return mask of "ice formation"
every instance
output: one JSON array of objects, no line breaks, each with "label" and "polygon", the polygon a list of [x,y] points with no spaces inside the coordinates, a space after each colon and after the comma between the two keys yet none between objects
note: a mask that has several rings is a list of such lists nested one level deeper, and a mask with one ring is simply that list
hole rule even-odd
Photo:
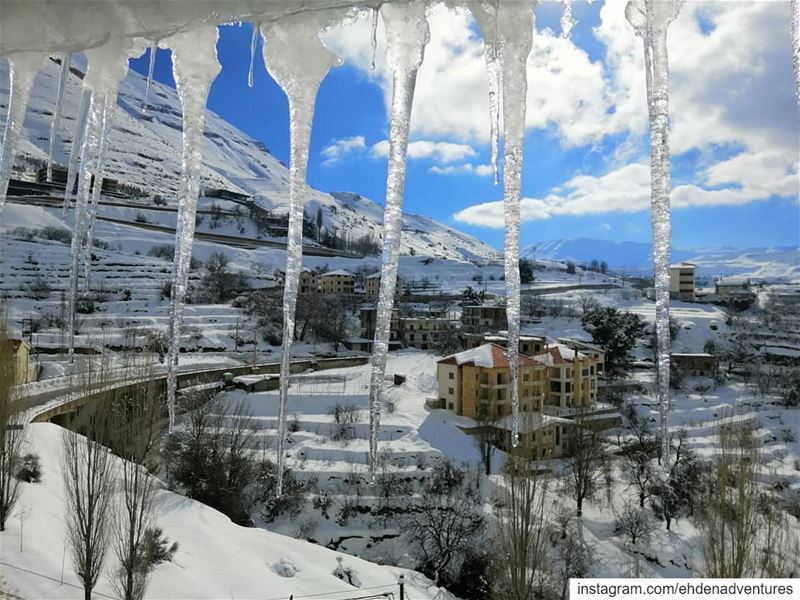
[{"label": "ice formation", "polygon": [[254,23],[253,25],[250,44],[250,55],[248,75],[248,87],[252,88],[254,84],[254,60],[257,44],[259,30],[259,26]]},{"label": "ice formation", "polygon": [[183,113],[182,170],[179,185],[174,264],[170,305],[167,398],[170,431],[175,427],[175,403],[177,388],[177,374],[183,313],[194,237],[196,212],[199,193],[207,97],[211,85],[221,68],[217,59],[216,46],[218,35],[216,26],[208,25],[186,33],[178,33],[164,42],[172,51],[173,74]]},{"label": "ice formation", "polygon": [[152,40],[150,46],[149,62],[148,67],[148,72],[144,96],[142,104],[142,112],[147,112],[148,108],[148,103],[150,91],[153,79],[154,69],[158,46],[158,40]]},{"label": "ice formation", "polygon": [[573,18],[572,13],[572,0],[561,0],[564,5],[562,16],[560,21],[560,25],[562,30],[562,37],[566,38],[569,37],[571,31],[576,24],[576,22]]},{"label": "ice formation", "polygon": [[425,1],[413,0],[407,3],[383,4],[381,10],[387,44],[386,57],[393,83],[390,116],[389,152],[387,186],[384,213],[382,261],[370,379],[370,471],[374,477],[377,465],[377,449],[381,407],[390,331],[390,324],[394,301],[401,236],[402,216],[410,119],[417,73],[422,63],[425,48],[430,36]]},{"label": "ice formation", "polygon": [[499,182],[498,173],[499,131],[501,96],[501,71],[497,48],[497,11],[499,7],[499,1],[491,2],[484,0],[472,0],[469,4],[470,8],[478,23],[484,39],[484,53],[488,82],[491,149],[491,162],[495,186]]},{"label": "ice formation", "polygon": [[791,27],[792,49],[792,55],[796,89],[796,97],[799,106],[800,104],[800,0],[791,0],[790,6],[791,14]]},{"label": "ice formation", "polygon": [[670,179],[670,158],[668,134],[669,118],[669,80],[667,42],[667,30],[669,25],[677,16],[682,5],[682,0],[630,0],[626,7],[626,18],[643,41],[646,75],[647,98],[651,141],[651,225],[652,229],[656,311],[657,373],[657,397],[661,425],[662,463],[667,468],[670,460],[669,419],[670,336],[669,331],[669,294],[671,246]]},{"label": "ice formation", "polygon": [[94,193],[98,193],[102,183],[102,158],[100,154],[104,123],[106,123],[115,104],[119,85],[127,72],[128,58],[141,52],[141,46],[129,38],[121,39],[111,39],[103,46],[86,50],[88,67],[84,80],[84,85],[91,90],[89,109],[80,156],[80,170],[77,196],[74,217],[74,227],[71,248],[70,276],[67,300],[67,334],[70,363],[74,360],[75,328],[75,311],[77,299],[80,260],[89,225],[88,202],[94,176]]},{"label": "ice formation", "polygon": [[76,115],[74,128],[68,164],[67,180],[65,189],[62,216],[65,217],[70,203],[74,196],[73,192],[78,173],[81,150],[83,143],[89,108],[92,94],[91,89],[84,87],[82,93],[77,115]]},{"label": "ice formation", "polygon": [[333,17],[327,13],[315,13],[315,19],[304,17],[291,17],[262,26],[263,56],[267,70],[284,91],[289,101],[290,117],[290,201],[287,240],[287,256],[284,281],[282,350],[279,385],[279,404],[277,434],[277,471],[276,494],[280,497],[282,490],[284,447],[286,432],[286,417],[290,379],[291,353],[295,327],[295,311],[302,264],[303,218],[306,194],[306,175],[310,138],[317,92],[320,84],[330,69],[339,64],[339,59],[324,46],[319,35],[325,20]]},{"label": "ice formation", "polygon": [[504,248],[505,257],[506,305],[508,325],[508,340],[509,380],[512,414],[512,447],[518,444],[519,417],[518,357],[519,353],[520,313],[519,235],[521,215],[521,184],[526,113],[527,81],[527,61],[532,45],[535,0],[527,0],[522,2],[502,3],[497,13],[498,49],[502,73],[502,103],[504,134],[504,162],[503,171],[505,227]]},{"label": "ice formation", "polygon": [[374,70],[376,65],[377,39],[377,35],[379,12],[379,8],[372,8],[371,27],[371,69]]},{"label": "ice formation", "polygon": [[51,123],[47,163],[47,181],[52,181],[52,169],[53,153],[59,126],[65,87],[69,76],[71,63],[71,54],[66,53],[61,58],[61,64],[54,109],[53,116]]},{"label": "ice formation", "polygon": [[0,158],[0,218],[2,215],[13,164],[16,154],[16,148],[23,125],[30,93],[35,77],[47,59],[47,55],[36,53],[19,53],[8,57],[10,82],[8,110],[3,140],[2,154]]}]

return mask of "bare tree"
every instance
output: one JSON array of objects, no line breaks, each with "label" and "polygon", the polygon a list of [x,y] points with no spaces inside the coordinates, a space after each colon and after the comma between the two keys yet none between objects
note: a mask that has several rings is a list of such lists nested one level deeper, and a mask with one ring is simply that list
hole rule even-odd
[{"label": "bare tree", "polygon": [[23,423],[18,414],[12,400],[12,387],[16,382],[16,360],[13,353],[12,343],[8,336],[4,311],[0,307],[0,531],[5,531],[5,524],[15,505],[20,490],[16,472],[20,462],[24,433]]},{"label": "bare tree", "polygon": [[603,478],[604,472],[604,467],[608,457],[601,438],[593,432],[589,432],[578,426],[570,428],[568,439],[568,447],[571,455],[566,462],[568,470],[568,484],[576,503],[577,516],[582,517],[583,500],[591,500],[595,495]]},{"label": "bare tree", "polygon": [[62,437],[63,443],[62,469],[66,499],[67,513],[66,517],[68,534],[75,572],[83,584],[85,600],[89,600],[102,570],[109,541],[109,520],[113,489],[110,451],[100,441],[105,428],[100,417],[96,413],[89,418],[85,428],[86,438],[73,431],[65,430]]},{"label": "bare tree", "polygon": [[495,538],[496,550],[495,597],[513,600],[529,600],[534,597],[536,584],[541,581],[547,567],[546,537],[547,521],[550,510],[547,494],[549,479],[548,475],[534,476],[528,473],[524,459],[509,455],[504,472],[501,501],[502,506],[497,515]]},{"label": "bare tree", "polygon": [[635,450],[624,456],[622,463],[622,469],[623,477],[628,486],[635,488],[638,494],[639,506],[643,508],[646,501],[652,493],[652,485],[654,477],[654,470],[651,464],[651,458],[643,451]]},{"label": "bare tree", "polygon": [[476,420],[478,424],[474,438],[475,445],[479,451],[484,471],[487,476],[491,475],[491,470],[492,460],[496,450],[498,442],[500,441],[498,431],[493,425],[493,422],[489,416],[487,411],[484,410],[479,412]]},{"label": "bare tree", "polygon": [[654,529],[654,526],[650,517],[645,510],[626,500],[619,512],[615,514],[615,526],[616,530],[627,536],[632,545],[637,545],[637,542],[647,543]]},{"label": "bare tree", "polygon": [[704,576],[718,578],[736,578],[747,577],[756,571],[757,553],[758,547],[757,542],[760,524],[758,509],[759,495],[758,484],[759,446],[754,437],[753,432],[749,427],[724,425],[719,428],[717,446],[719,451],[714,463],[700,527],[704,544],[703,553],[705,561]]},{"label": "bare tree", "polygon": [[593,558],[593,549],[580,539],[574,527],[570,526],[558,548],[558,559],[555,574],[560,582],[560,600],[566,600],[568,596],[569,579],[586,577],[590,572],[590,568]]}]

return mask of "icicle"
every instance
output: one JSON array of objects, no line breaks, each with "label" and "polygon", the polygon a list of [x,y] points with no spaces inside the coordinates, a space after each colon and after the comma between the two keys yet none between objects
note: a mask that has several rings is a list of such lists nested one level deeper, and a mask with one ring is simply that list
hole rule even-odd
[{"label": "icicle", "polygon": [[91,91],[87,119],[81,149],[79,182],[75,210],[74,230],[72,239],[69,290],[67,301],[67,326],[68,352],[70,363],[74,363],[75,327],[75,309],[77,301],[80,260],[89,225],[88,218],[89,191],[94,177],[94,193],[98,193],[102,182],[102,168],[100,152],[103,125],[107,111],[106,107],[115,105],[119,86],[127,71],[129,57],[141,53],[140,46],[131,40],[114,38],[101,47],[90,49],[85,52],[89,66],[83,83]]},{"label": "icicle", "polygon": [[47,181],[52,183],[52,164],[54,147],[57,135],[66,83],[68,79],[71,65],[71,54],[65,53],[61,59],[61,66],[53,116],[51,123],[49,146],[47,164]]},{"label": "icicle", "polygon": [[662,464],[667,470],[670,462],[669,417],[670,340],[669,327],[669,295],[671,234],[670,191],[670,157],[668,135],[669,105],[669,81],[667,43],[667,30],[669,25],[677,16],[682,5],[680,0],[659,1],[649,0],[629,1],[626,7],[626,17],[644,44],[647,95],[651,142],[651,223],[652,229],[656,311],[657,364],[657,395],[660,417]]},{"label": "icicle", "polygon": [[430,37],[429,26],[426,17],[426,3],[421,0],[413,0],[407,3],[389,3],[381,5],[381,10],[387,44],[386,55],[387,63],[392,75],[393,86],[391,98],[388,172],[384,216],[382,262],[371,368],[370,389],[370,471],[374,480],[377,467],[379,426],[390,333],[391,314],[393,309],[401,236],[403,202],[409,129],[417,72],[423,61],[425,47]]},{"label": "icicle", "polygon": [[498,184],[499,123],[501,100],[501,71],[497,51],[497,11],[499,4],[499,0],[492,2],[485,0],[475,0],[469,3],[470,8],[478,23],[484,39],[484,53],[487,75],[489,94],[490,135],[491,141],[491,163],[493,172],[494,184]]},{"label": "icicle", "polygon": [[255,23],[252,23],[253,30],[252,31],[250,46],[250,59],[248,75],[248,87],[252,88],[254,84],[254,58],[256,49],[259,30],[259,25]]},{"label": "icicle", "polygon": [[506,306],[508,325],[508,346],[507,353],[510,370],[509,384],[512,413],[512,447],[518,445],[519,423],[519,396],[518,373],[520,322],[519,232],[520,228],[521,183],[523,159],[523,148],[526,114],[527,78],[527,61],[532,45],[535,0],[499,4],[497,13],[498,47],[502,76],[503,119],[504,127],[504,174],[505,256]]},{"label": "icicle", "polygon": [[175,253],[170,307],[167,400],[170,431],[175,427],[175,403],[177,388],[177,374],[182,320],[195,228],[195,221],[199,191],[207,97],[212,83],[222,68],[217,59],[216,47],[218,32],[216,27],[208,26],[172,36],[167,43],[172,49],[173,73],[183,112],[182,168],[178,198],[178,216],[176,228]]},{"label": "icicle", "polygon": [[375,71],[376,62],[377,40],[377,32],[378,24],[379,8],[372,8],[371,31],[371,51],[372,55],[371,60],[371,69]]},{"label": "icicle", "polygon": [[84,87],[82,93],[78,111],[76,118],[68,165],[67,181],[64,194],[64,200],[62,210],[62,217],[66,216],[68,207],[75,194],[73,193],[78,173],[79,160],[81,154],[91,98],[92,94],[91,89]]},{"label": "icicle", "polygon": [[[276,483],[276,496],[282,495],[284,449],[292,346],[295,329],[295,313],[302,263],[303,217],[306,195],[306,174],[310,139],[315,103],[319,85],[331,67],[339,65],[339,59],[327,50],[319,37],[320,23],[308,18],[291,17],[262,27],[264,62],[271,76],[280,86],[288,97],[290,111],[290,201],[287,240],[287,258],[284,281],[282,347],[279,386],[279,403],[277,428]],[[325,19],[324,14],[317,14],[317,19]]]},{"label": "icicle", "polygon": [[562,31],[562,37],[566,39],[569,37],[571,31],[577,22],[572,18],[572,0],[561,0],[564,6],[560,23]]},{"label": "icicle", "polygon": [[23,125],[30,93],[35,77],[44,64],[48,56],[36,53],[18,53],[8,57],[10,83],[8,109],[0,161],[0,218],[2,215],[13,164],[16,154],[16,148]]},{"label": "icicle", "polygon": [[158,40],[152,40],[150,46],[149,64],[145,92],[142,105],[142,112],[145,113],[148,111],[148,103],[150,90],[152,83],[157,52],[158,46]]},{"label": "icicle", "polygon": [[85,271],[84,287],[85,291],[89,291],[90,287],[92,251],[95,226],[99,200],[102,191],[103,175],[106,154],[107,140],[114,109],[116,104],[116,92],[107,94],[104,102],[99,145],[95,169],[95,179],[92,191],[88,220],[88,230],[84,244],[83,258]]},{"label": "icicle", "polygon": [[796,97],[799,106],[800,104],[800,0],[791,0],[790,4],[791,18],[791,29],[792,45],[793,65],[796,89]]}]

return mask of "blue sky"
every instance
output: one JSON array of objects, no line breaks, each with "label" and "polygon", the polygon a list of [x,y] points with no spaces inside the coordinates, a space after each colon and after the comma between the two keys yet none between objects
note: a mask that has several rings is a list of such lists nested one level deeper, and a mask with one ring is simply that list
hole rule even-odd
[{"label": "blue sky", "polygon": [[[687,4],[670,30],[673,135],[673,242],[676,247],[797,245],[800,234],[796,135],[798,125],[790,58],[787,3],[696,3]],[[648,143],[640,42],[622,16],[621,4],[575,4],[576,26],[567,40],[560,35],[560,3],[547,3],[537,6],[537,32],[529,65],[528,125],[523,178],[523,245],[567,236],[648,242],[650,234],[648,203]],[[430,17],[432,36],[420,74],[412,122],[412,140],[417,142],[415,158],[409,159],[405,211],[428,215],[475,235],[498,248],[502,246],[501,186],[494,186],[489,170],[488,120],[482,45],[477,28],[469,15],[438,11]],[[330,72],[319,90],[309,162],[309,184],[325,191],[349,190],[383,202],[387,162],[374,145],[387,138],[388,124],[385,103],[389,93],[380,27],[376,71],[370,69],[369,21],[365,19],[326,36],[326,43],[344,59],[344,64]],[[288,107],[284,94],[266,72],[258,49],[253,89],[247,86],[251,24],[221,27],[218,53],[223,69],[213,85],[207,106],[250,135],[264,142],[276,156],[288,162]],[[155,79],[173,85],[169,51],[158,51]],[[148,57],[131,61],[134,70],[146,74]]]}]

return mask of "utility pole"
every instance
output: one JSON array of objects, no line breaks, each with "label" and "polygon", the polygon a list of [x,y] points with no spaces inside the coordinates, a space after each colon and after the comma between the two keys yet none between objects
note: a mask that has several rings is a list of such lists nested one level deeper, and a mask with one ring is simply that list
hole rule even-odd
[{"label": "utility pole", "polygon": [[404,589],[404,575],[400,573],[399,578],[399,599],[401,600],[405,600]]}]

